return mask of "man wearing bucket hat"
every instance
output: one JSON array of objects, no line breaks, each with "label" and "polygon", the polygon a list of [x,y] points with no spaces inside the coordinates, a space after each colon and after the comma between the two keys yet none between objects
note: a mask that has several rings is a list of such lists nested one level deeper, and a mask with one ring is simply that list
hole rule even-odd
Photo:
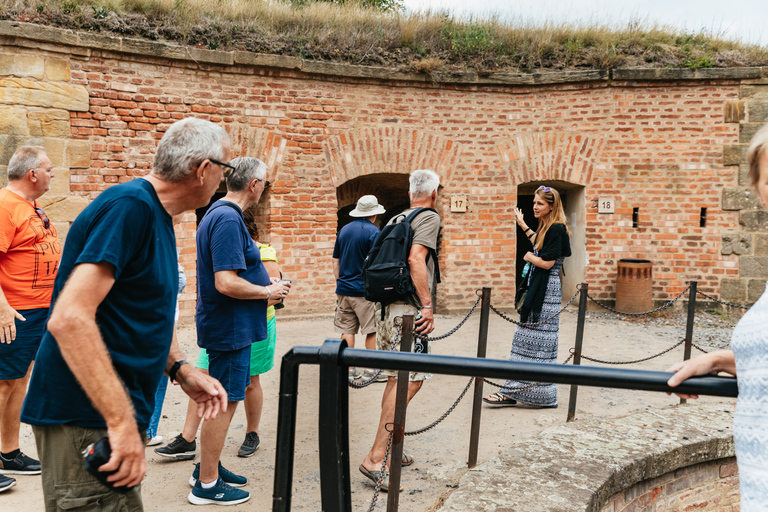
[{"label": "man wearing bucket hat", "polygon": [[[374,224],[377,216],[386,212],[379,203],[374,195],[366,195],[359,199],[355,208],[349,214],[354,220],[342,228],[338,234],[333,253],[333,264],[334,274],[337,281],[337,304],[334,321],[336,332],[341,333],[348,346],[354,348],[355,344],[355,335],[359,330],[365,337],[365,345],[367,349],[376,349],[376,327],[374,321],[374,303],[367,301],[364,297],[364,288],[362,270],[365,259],[381,231]],[[373,370],[367,370],[365,375],[356,368],[349,368],[349,378],[353,380],[363,377],[368,378],[373,375]]]}]

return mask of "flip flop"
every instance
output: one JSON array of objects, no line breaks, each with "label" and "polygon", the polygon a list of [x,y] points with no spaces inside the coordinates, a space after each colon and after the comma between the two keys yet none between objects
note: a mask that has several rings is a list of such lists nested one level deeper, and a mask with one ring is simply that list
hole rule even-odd
[{"label": "flip flop", "polygon": [[412,465],[414,462],[414,458],[408,454],[407,455],[404,451],[403,454],[403,459],[400,467],[404,467]]},{"label": "flip flop", "polygon": [[[375,470],[371,471],[367,470],[362,464],[359,467],[360,472],[369,479],[373,481],[374,485],[381,479],[380,491],[388,492],[389,488],[389,472],[385,471],[381,471]],[[404,489],[400,486],[400,492]]]},{"label": "flip flop", "polygon": [[502,407],[506,407],[515,406],[519,403],[516,400],[506,397],[497,392],[492,394],[487,397],[483,397],[483,402],[492,405]]}]

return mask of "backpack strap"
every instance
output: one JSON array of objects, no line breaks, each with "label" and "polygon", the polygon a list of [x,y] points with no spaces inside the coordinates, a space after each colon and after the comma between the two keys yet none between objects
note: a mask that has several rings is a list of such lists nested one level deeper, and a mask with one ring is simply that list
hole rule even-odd
[{"label": "backpack strap", "polygon": [[[428,248],[427,262],[430,257],[434,260],[434,265],[435,269],[434,278],[435,283],[441,283],[440,271],[438,262],[437,253],[435,249]],[[425,211],[431,211],[437,214],[437,211],[433,208],[424,207],[420,207],[416,209],[405,218],[405,221],[411,223],[414,218],[418,215]],[[439,230],[438,232],[438,239],[439,237]]]},{"label": "backpack strap", "polygon": [[211,212],[216,209],[223,206],[227,206],[238,212],[241,218],[244,218],[244,215],[242,211],[234,204],[228,201],[222,201],[221,203],[211,207],[206,211],[206,216]]}]

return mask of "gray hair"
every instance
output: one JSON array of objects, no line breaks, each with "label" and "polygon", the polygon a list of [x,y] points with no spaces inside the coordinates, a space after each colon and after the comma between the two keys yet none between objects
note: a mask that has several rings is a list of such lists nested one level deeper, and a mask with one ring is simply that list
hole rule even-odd
[{"label": "gray hair", "polygon": [[41,163],[41,156],[45,156],[45,149],[40,146],[22,146],[15,151],[8,164],[7,170],[8,180],[13,181],[24,178],[29,170],[38,168]]},{"label": "gray hair", "polygon": [[439,176],[434,172],[430,170],[416,170],[411,173],[409,180],[410,182],[410,190],[411,197],[419,197],[431,194],[438,189],[440,182]]},{"label": "gray hair", "polygon": [[258,159],[251,157],[240,157],[232,160],[230,164],[236,168],[226,180],[227,191],[239,192],[246,189],[253,179],[264,181],[266,175],[267,167],[265,163]]},{"label": "gray hair", "polygon": [[225,141],[229,141],[229,136],[223,128],[209,121],[195,118],[187,118],[176,122],[170,126],[163,136],[158,146],[153,163],[153,173],[165,181],[175,183],[185,180],[205,159],[223,160],[224,152],[222,146]]},{"label": "gray hair", "polygon": [[766,124],[754,135],[747,151],[746,156],[749,168],[747,175],[751,184],[754,188],[757,184],[759,179],[759,160],[761,154],[768,152],[768,124]]}]

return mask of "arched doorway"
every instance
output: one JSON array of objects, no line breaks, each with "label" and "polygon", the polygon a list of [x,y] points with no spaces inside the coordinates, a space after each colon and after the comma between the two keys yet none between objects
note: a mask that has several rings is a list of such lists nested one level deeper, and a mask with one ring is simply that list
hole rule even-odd
[{"label": "arched doorway", "polygon": [[345,225],[354,219],[348,215],[350,211],[354,209],[359,198],[365,195],[374,195],[380,204],[385,208],[386,212],[378,218],[376,224],[380,227],[386,224],[391,218],[409,207],[409,174],[380,173],[361,176],[348,181],[337,188],[338,211],[337,232]]},{"label": "arched doorway", "polygon": [[[564,300],[569,299],[576,291],[577,285],[585,280],[586,255],[586,201],[585,188],[580,185],[559,181],[548,180],[525,183],[518,186],[517,203],[518,207],[522,209],[526,224],[535,229],[538,224],[533,214],[533,197],[536,189],[542,185],[555,187],[560,194],[571,234],[570,241],[572,256],[565,259],[563,267],[562,286],[562,295]],[[531,245],[521,228],[517,227],[516,287],[520,287],[522,270],[525,263],[523,259],[525,253],[532,250]]]}]

